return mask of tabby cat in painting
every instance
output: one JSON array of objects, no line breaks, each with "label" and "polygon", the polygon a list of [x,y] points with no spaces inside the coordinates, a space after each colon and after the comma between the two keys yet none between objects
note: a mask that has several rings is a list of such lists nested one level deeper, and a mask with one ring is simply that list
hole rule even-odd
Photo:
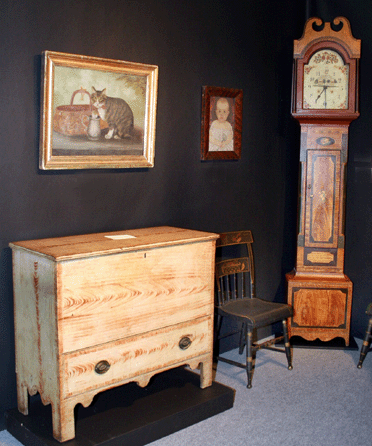
[{"label": "tabby cat in painting", "polygon": [[96,108],[101,119],[107,122],[109,127],[109,131],[105,136],[106,139],[116,138],[117,139],[129,137],[132,137],[134,122],[133,113],[126,101],[120,98],[110,97],[106,95],[106,88],[100,91],[99,91],[92,87],[93,91],[91,95],[92,104]]}]

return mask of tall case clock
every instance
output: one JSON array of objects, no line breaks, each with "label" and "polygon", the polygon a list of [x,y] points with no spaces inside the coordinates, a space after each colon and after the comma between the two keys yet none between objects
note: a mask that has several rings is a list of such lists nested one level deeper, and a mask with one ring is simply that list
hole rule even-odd
[{"label": "tall case clock", "polygon": [[344,273],[344,236],[346,169],[348,150],[348,135],[350,123],[358,117],[358,75],[361,41],[352,36],[349,20],[343,17],[337,17],[332,24],[313,17],[306,22],[303,36],[294,42],[294,62],[292,104],[292,115],[301,125],[300,159],[301,170],[299,198],[296,268],[286,276],[288,288],[288,302],[294,307],[294,314],[289,323],[289,336],[299,336],[308,341],[329,341],[337,337],[343,338],[347,347],[350,339],[350,323],[352,299],[352,282]]}]

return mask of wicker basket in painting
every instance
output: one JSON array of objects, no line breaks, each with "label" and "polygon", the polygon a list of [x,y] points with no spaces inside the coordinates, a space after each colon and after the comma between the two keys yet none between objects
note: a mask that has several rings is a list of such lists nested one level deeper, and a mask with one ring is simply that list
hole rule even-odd
[{"label": "wicker basket in painting", "polygon": [[[70,136],[81,135],[86,135],[89,122],[89,117],[92,112],[92,107],[90,95],[88,91],[82,88],[76,91],[72,95],[70,105],[61,105],[56,108],[53,120],[53,129],[57,132]],[[79,93],[89,95],[90,104],[75,105],[73,104],[75,95]]]}]

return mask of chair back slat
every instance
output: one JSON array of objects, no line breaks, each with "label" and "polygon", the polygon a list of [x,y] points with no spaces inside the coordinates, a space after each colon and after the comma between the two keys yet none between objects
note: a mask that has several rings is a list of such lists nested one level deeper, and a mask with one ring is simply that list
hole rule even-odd
[{"label": "chair back slat", "polygon": [[[222,255],[223,260],[220,261],[216,260],[216,277],[218,301],[218,305],[223,305],[226,301],[243,297],[255,297],[255,279],[254,268],[253,247],[252,249],[253,239],[252,233],[249,229],[244,231],[239,231],[222,233],[216,243],[216,247]],[[243,256],[225,259],[223,254],[226,250],[225,247],[241,244],[242,248],[230,248],[233,250],[238,250]],[[223,276],[226,282],[222,288],[218,283]]]},{"label": "chair back slat", "polygon": [[251,270],[249,257],[242,257],[238,258],[228,259],[216,263],[216,275],[217,291],[218,305],[220,306],[231,300],[241,299],[239,298],[247,297],[246,292],[250,287],[246,285],[246,281],[249,280]]},{"label": "chair back slat", "polygon": [[237,281],[237,273],[235,273],[231,275],[232,286],[231,286],[233,294],[230,298],[235,300],[238,299],[239,295],[238,296]]},{"label": "chair back slat", "polygon": [[240,258],[236,258],[224,260],[216,263],[216,273],[218,277],[222,277],[244,272],[250,272],[250,263],[248,257],[242,257]]},{"label": "chair back slat", "polygon": [[242,273],[241,278],[241,285],[242,293],[245,297],[247,294],[247,288],[245,279],[244,281],[244,276]]},{"label": "chair back slat", "polygon": [[228,232],[220,234],[220,237],[217,239],[216,244],[217,247],[244,244],[251,244],[253,243],[253,239],[252,232],[249,230],[245,230],[247,231],[242,231]]}]

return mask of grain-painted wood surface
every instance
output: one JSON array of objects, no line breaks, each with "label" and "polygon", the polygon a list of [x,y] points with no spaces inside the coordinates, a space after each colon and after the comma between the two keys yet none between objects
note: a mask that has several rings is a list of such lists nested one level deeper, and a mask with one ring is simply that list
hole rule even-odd
[{"label": "grain-painted wood surface", "polygon": [[301,277],[292,273],[287,275],[288,289],[288,302],[294,307],[294,315],[289,321],[289,326],[290,336],[300,336],[309,341],[318,339],[325,342],[329,341],[337,337],[343,338],[347,347],[349,345],[350,337],[350,327],[352,296],[352,283],[346,275],[343,279],[337,278],[333,278]]},{"label": "grain-painted wood surface", "polygon": [[45,405],[59,397],[58,384],[54,378],[59,376],[58,368],[57,312],[54,283],[55,285],[54,263],[46,259],[42,258],[32,253],[28,253],[17,250],[13,252],[14,306],[15,323],[16,365],[18,394],[20,411],[26,415],[28,409],[26,388],[31,396],[39,392]]},{"label": "grain-painted wood surface", "polygon": [[[301,125],[302,139],[301,158],[301,186],[300,197],[298,247],[297,251],[296,270],[298,274],[338,275],[341,279],[344,275],[344,241],[345,176],[347,149],[345,143],[347,136],[347,126],[332,126],[322,127],[311,125]],[[323,145],[322,141],[332,141],[330,145]]]},{"label": "grain-painted wood surface", "polygon": [[[137,376],[148,374],[153,370],[164,369],[170,365],[184,364],[189,359],[200,356],[209,352],[211,347],[212,319],[209,315],[207,318],[200,318],[195,321],[168,327],[95,347],[65,355],[64,360],[66,382],[64,398],[83,392],[129,379],[135,381]],[[109,365],[108,370],[100,375],[95,372],[96,365],[105,360]],[[180,340],[185,337],[189,338],[191,342],[190,346],[184,350],[179,347]]]},{"label": "grain-painted wood surface", "polygon": [[41,255],[51,257],[58,261],[98,255],[107,255],[124,251],[139,250],[173,245],[187,243],[199,242],[204,240],[215,240],[218,236],[212,233],[172,227],[166,226],[147,228],[110,232],[42,239],[21,241],[10,243],[10,247],[29,250],[37,252]]},{"label": "grain-painted wood surface", "polygon": [[79,403],[87,407],[98,392],[133,381],[144,387],[154,374],[184,364],[200,368],[201,388],[212,385],[213,316],[214,298],[214,263],[216,234],[165,227],[129,231],[18,242],[12,243],[13,261],[17,388],[19,410],[27,416],[28,410],[28,396],[39,392],[43,403],[52,405],[53,435],[60,442],[72,439],[75,435],[74,406]]},{"label": "grain-painted wood surface", "polygon": [[210,259],[215,254],[211,242],[201,242],[112,255],[80,260],[62,262],[58,266],[57,282],[59,301],[58,305],[59,309],[58,318],[61,335],[60,346],[63,352],[67,352],[141,333],[160,328],[165,324],[172,325],[207,315],[213,311],[213,272],[210,266]]}]

